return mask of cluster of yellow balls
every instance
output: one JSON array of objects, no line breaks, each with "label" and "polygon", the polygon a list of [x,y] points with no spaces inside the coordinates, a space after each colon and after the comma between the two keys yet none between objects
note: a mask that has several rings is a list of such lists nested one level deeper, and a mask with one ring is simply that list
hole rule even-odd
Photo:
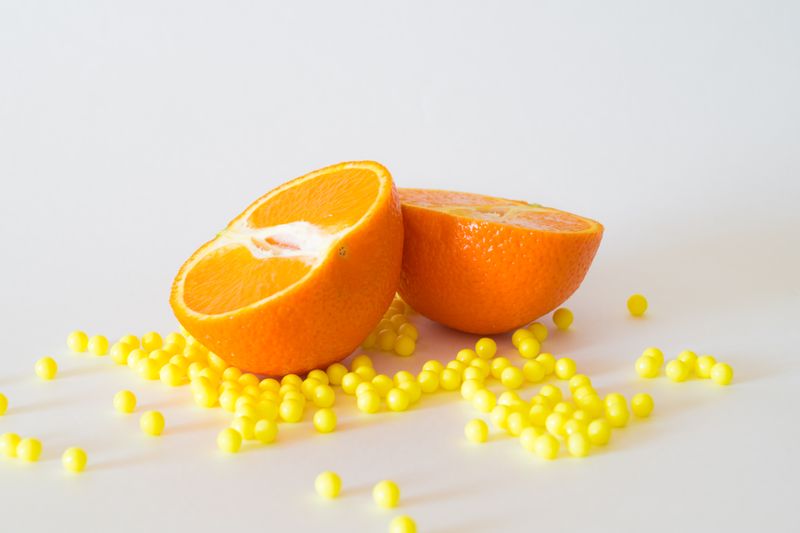
[{"label": "cluster of yellow balls", "polygon": [[407,319],[411,311],[410,307],[398,297],[395,297],[384,316],[375,328],[362,343],[363,349],[379,349],[385,352],[393,352],[397,355],[407,357],[413,355],[419,335],[417,328]]},{"label": "cluster of yellow balls", "polygon": [[26,462],[37,462],[41,456],[42,448],[42,444],[40,440],[32,437],[21,438],[17,433],[6,432],[0,436],[0,456],[7,458],[18,458]]},{"label": "cluster of yellow balls", "polygon": [[[400,490],[397,484],[390,480],[383,480],[374,485],[372,492],[373,499],[380,508],[390,509],[398,506],[400,499]],[[317,476],[314,483],[317,494],[326,499],[335,499],[340,495],[342,483],[339,475],[331,471],[324,471]],[[409,517],[404,515],[396,517],[391,521],[389,529],[390,533],[416,533],[416,523]]]},{"label": "cluster of yellow balls", "polygon": [[[664,368],[665,375],[674,382],[683,382],[693,375],[701,379],[711,379],[714,383],[724,386],[729,385],[733,379],[733,369],[728,363],[718,362],[712,355],[697,355],[694,351],[684,350],[674,359],[669,361]],[[659,348],[649,347],[643,351],[642,355],[635,361],[635,370],[640,377],[649,379],[659,376],[664,362],[663,352]]]}]

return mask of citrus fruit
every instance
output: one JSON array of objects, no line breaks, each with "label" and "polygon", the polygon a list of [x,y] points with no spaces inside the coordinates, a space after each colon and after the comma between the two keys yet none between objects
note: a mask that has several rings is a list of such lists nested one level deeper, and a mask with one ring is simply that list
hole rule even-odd
[{"label": "citrus fruit", "polygon": [[508,331],[528,323],[560,305],[578,288],[591,264],[601,240],[603,228],[599,223],[570,213],[524,202],[459,192],[416,189],[399,189],[405,230],[403,261],[399,293],[411,307],[431,319],[458,330],[478,334],[490,334]]},{"label": "citrus fruit", "polygon": [[170,302],[178,321],[195,338],[234,367],[258,374],[281,375],[322,368],[347,356],[371,332],[394,297],[401,267],[403,229],[399,199],[390,174],[382,165],[370,161],[342,163],[315,171],[280,186],[258,199],[209,242],[198,249],[180,269],[173,284]]}]

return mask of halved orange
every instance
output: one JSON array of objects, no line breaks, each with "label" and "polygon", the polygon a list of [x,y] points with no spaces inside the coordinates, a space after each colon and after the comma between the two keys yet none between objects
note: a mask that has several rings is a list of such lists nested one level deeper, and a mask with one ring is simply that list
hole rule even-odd
[{"label": "halved orange", "polygon": [[408,304],[425,316],[455,329],[475,334],[491,334],[505,332],[528,323],[559,306],[579,287],[591,264],[601,240],[603,227],[595,221],[562,211],[518,201],[459,192],[415,189],[400,189],[405,235],[403,262],[399,293]]},{"label": "halved orange", "polygon": [[174,280],[170,302],[176,316],[187,331],[228,363],[246,371],[271,375],[300,373],[338,361],[350,354],[377,324],[395,294],[401,266],[403,229],[398,195],[389,172],[377,162],[347,162],[324,168],[283,184],[255,201],[214,238],[196,251],[181,268]]}]

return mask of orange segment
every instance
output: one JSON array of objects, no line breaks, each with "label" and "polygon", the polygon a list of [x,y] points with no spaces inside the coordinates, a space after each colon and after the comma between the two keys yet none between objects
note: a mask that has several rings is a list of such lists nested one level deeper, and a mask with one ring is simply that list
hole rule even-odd
[{"label": "orange segment", "polygon": [[403,299],[422,314],[455,329],[478,334],[493,334],[511,330],[532,321],[560,305],[578,288],[590,266],[602,237],[603,227],[595,221],[562,211],[524,202],[468,193],[434,190],[400,189],[405,231],[403,266],[399,291]]},{"label": "orange segment", "polygon": [[375,162],[353,162],[327,167],[287,183],[261,197],[236,218],[217,237],[203,246],[182,266],[173,284],[171,304],[178,320],[191,334],[229,363],[247,371],[276,375],[315,369],[346,357],[369,333],[393,298],[399,275],[402,251],[402,223],[398,195],[387,169]]}]

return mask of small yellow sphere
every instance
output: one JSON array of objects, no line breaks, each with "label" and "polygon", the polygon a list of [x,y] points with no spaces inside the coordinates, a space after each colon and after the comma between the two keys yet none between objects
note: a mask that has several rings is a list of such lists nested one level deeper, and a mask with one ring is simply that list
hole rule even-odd
[{"label": "small yellow sphere", "polygon": [[141,339],[141,345],[143,350],[148,353],[154,350],[161,348],[163,345],[163,340],[161,336],[158,332],[153,332],[144,333]]},{"label": "small yellow sphere", "polygon": [[538,322],[535,322],[528,326],[528,330],[533,333],[537,340],[542,343],[547,339],[548,335],[548,330],[546,326]]},{"label": "small yellow sphere", "polygon": [[396,340],[397,336],[396,332],[392,329],[386,328],[379,331],[376,342],[379,349],[383,351],[390,351],[393,349],[395,340]]},{"label": "small yellow sphere", "polygon": [[285,399],[281,401],[279,408],[279,413],[280,417],[284,422],[291,423],[297,423],[303,418],[304,410],[304,405],[299,400],[293,399]]},{"label": "small yellow sphere", "polygon": [[400,334],[395,338],[393,346],[394,353],[400,356],[405,357],[411,356],[415,351],[416,347],[416,343],[414,339],[406,335]]},{"label": "small yellow sphere", "polygon": [[528,414],[528,418],[530,423],[537,427],[544,427],[546,423],[547,418],[552,412],[548,406],[540,404],[535,404],[530,407]]},{"label": "small yellow sphere", "polygon": [[557,437],[562,437],[566,435],[565,426],[568,419],[565,415],[561,413],[554,412],[547,416],[545,423],[545,427],[550,434]]},{"label": "small yellow sphere", "polygon": [[649,417],[653,410],[654,406],[654,402],[651,396],[645,393],[640,393],[633,396],[631,400],[631,410],[636,417],[643,418]]},{"label": "small yellow sphere", "polygon": [[129,353],[136,347],[124,342],[120,341],[113,344],[110,349],[110,355],[112,360],[116,363],[120,365],[127,365],[127,358]]},{"label": "small yellow sphere", "polygon": [[463,349],[459,350],[456,356],[456,360],[461,362],[465,364],[469,364],[478,357],[477,353],[473,350],[468,348]]},{"label": "small yellow sphere", "polygon": [[362,393],[357,395],[357,407],[362,413],[371,414],[377,413],[380,409],[381,403],[381,398],[379,394],[376,390],[367,390]]},{"label": "small yellow sphere", "polygon": [[157,361],[148,357],[144,358],[136,363],[136,368],[137,372],[143,379],[150,380],[158,380],[160,376],[160,367]]},{"label": "small yellow sphere", "polygon": [[250,416],[241,415],[237,415],[231,423],[231,427],[239,433],[244,440],[255,440],[255,419]]},{"label": "small yellow sphere", "polygon": [[241,434],[235,428],[225,428],[218,433],[217,440],[217,445],[220,450],[226,453],[237,453],[241,448],[243,439]]},{"label": "small yellow sphere", "polygon": [[552,354],[548,353],[541,353],[534,359],[538,362],[543,366],[547,375],[554,373],[556,359]]},{"label": "small yellow sphere", "polygon": [[137,399],[134,393],[128,390],[121,390],[114,395],[113,402],[114,408],[121,413],[128,414],[133,413],[136,407]]},{"label": "small yellow sphere", "polygon": [[523,374],[526,380],[531,383],[540,383],[545,377],[546,373],[543,365],[541,365],[538,361],[533,360],[529,361],[526,361],[522,369]]},{"label": "small yellow sphere", "polygon": [[35,363],[35,373],[40,379],[49,381],[55,378],[58,370],[58,366],[55,360],[51,357],[42,357]]},{"label": "small yellow sphere", "polygon": [[[383,398],[388,392],[395,384],[392,378],[385,374],[378,374],[370,382],[366,382]],[[362,389],[360,385],[356,390],[356,394],[358,395]]]},{"label": "small yellow sphere", "polygon": [[583,432],[572,432],[567,438],[567,451],[574,457],[585,457],[589,454],[590,448],[590,442],[588,437]]},{"label": "small yellow sphere", "polygon": [[372,360],[370,356],[366,354],[360,354],[352,359],[351,364],[351,369],[355,370],[361,367],[366,366],[371,368],[374,366]]},{"label": "small yellow sphere", "polygon": [[521,329],[516,329],[512,335],[512,345],[517,348],[519,348],[519,344],[523,339],[533,337],[535,338],[535,334],[531,331],[527,329]]},{"label": "small yellow sphere", "polygon": [[496,354],[497,350],[497,346],[495,341],[491,338],[487,337],[483,337],[476,342],[475,347],[475,351],[479,358],[484,359],[492,359]]},{"label": "small yellow sphere", "polygon": [[485,443],[488,439],[488,426],[482,419],[471,419],[465,426],[464,432],[467,440],[473,443]]},{"label": "small yellow sphere", "polygon": [[627,425],[629,418],[629,412],[626,406],[621,404],[614,404],[610,405],[607,405],[605,411],[605,417],[613,428],[621,428]]},{"label": "small yellow sphere", "polygon": [[507,431],[514,437],[520,436],[524,429],[530,426],[527,416],[520,412],[514,411],[508,415],[506,421]]},{"label": "small yellow sphere", "polygon": [[373,367],[361,366],[354,371],[363,380],[369,381],[375,377],[377,373]]},{"label": "small yellow sphere", "polygon": [[635,370],[639,377],[647,379],[651,379],[657,377],[660,371],[660,366],[657,359],[651,356],[640,356],[635,363]]},{"label": "small yellow sphere", "polygon": [[576,362],[573,359],[564,357],[566,358],[561,358],[556,361],[555,367],[554,371],[557,377],[562,380],[568,380],[574,376],[577,370]]},{"label": "small yellow sphere", "polygon": [[6,413],[8,406],[8,400],[6,396],[1,393],[0,394],[0,416],[2,416]]},{"label": "small yellow sphere", "polygon": [[322,408],[328,408],[334,405],[335,401],[335,391],[328,385],[318,385],[313,391],[313,397],[312,399],[315,406]]},{"label": "small yellow sphere", "polygon": [[556,310],[553,314],[552,318],[554,323],[558,329],[562,330],[566,330],[570,327],[573,322],[574,317],[572,311],[569,309],[564,307]]},{"label": "small yellow sphere", "polygon": [[611,435],[612,427],[608,420],[600,418],[590,422],[587,428],[587,435],[591,443],[595,445],[605,445],[609,442]]},{"label": "small yellow sphere", "polygon": [[315,489],[318,495],[327,499],[333,499],[339,496],[341,489],[341,479],[337,473],[329,471],[319,473],[315,480]]},{"label": "small yellow sphere", "polygon": [[501,381],[504,386],[509,389],[519,389],[522,385],[524,381],[524,375],[521,369],[514,366],[508,366],[501,372]]},{"label": "small yellow sphere", "polygon": [[19,435],[9,432],[0,435],[0,457],[15,458],[17,453],[17,447],[21,439]]},{"label": "small yellow sphere", "polygon": [[38,439],[32,438],[22,438],[18,443],[16,447],[16,457],[17,457],[27,462],[35,462],[39,460],[42,449],[42,444]]},{"label": "small yellow sphere", "polygon": [[411,322],[407,322],[402,324],[398,327],[397,331],[399,335],[403,335],[410,338],[416,342],[419,338],[419,334],[417,329]]},{"label": "small yellow sphere", "polygon": [[689,376],[689,369],[684,362],[677,360],[670,360],[665,367],[665,373],[668,378],[675,382],[684,382]]},{"label": "small yellow sphere", "polygon": [[361,343],[361,348],[366,349],[372,349],[376,347],[377,341],[377,332],[372,330],[368,335]]},{"label": "small yellow sphere", "polygon": [[342,381],[341,385],[343,392],[350,395],[354,395],[358,386],[363,380],[359,375],[354,372],[348,372],[342,377]]},{"label": "small yellow sphere", "polygon": [[713,365],[710,372],[710,376],[714,383],[724,386],[728,385],[732,382],[733,376],[733,370],[731,366],[722,362],[720,362]]},{"label": "small yellow sphere", "polygon": [[657,362],[659,369],[664,363],[664,358],[662,350],[656,347],[648,347],[642,352],[641,356],[649,356],[655,358]]},{"label": "small yellow sphere", "polygon": [[519,435],[519,440],[521,445],[526,451],[531,452],[535,452],[535,445],[536,439],[545,433],[539,428],[535,427],[528,427],[523,428]]},{"label": "small yellow sphere", "polygon": [[68,336],[67,341],[67,345],[70,351],[74,353],[79,353],[86,352],[88,347],[88,336],[84,331],[76,331],[71,332]]},{"label": "small yellow sphere", "polygon": [[326,369],[326,373],[328,377],[329,384],[336,386],[341,385],[343,376],[347,373],[347,368],[343,364],[339,363],[333,363]]},{"label": "small yellow sphere", "polygon": [[393,508],[398,505],[400,497],[400,490],[396,483],[389,480],[383,480],[376,484],[373,489],[373,498],[377,505],[384,508]]},{"label": "small yellow sphere", "polygon": [[389,533],[417,533],[417,527],[415,521],[410,517],[406,515],[403,515],[393,518],[389,527]]},{"label": "small yellow sphere", "polygon": [[427,360],[423,365],[422,370],[430,371],[436,373],[437,375],[441,374],[445,367],[440,361],[436,360]]},{"label": "small yellow sphere", "polygon": [[176,387],[185,384],[186,381],[184,372],[176,365],[172,363],[169,363],[160,368],[159,374],[161,382],[169,386]]},{"label": "small yellow sphere", "polygon": [[421,385],[415,380],[403,382],[397,387],[407,393],[411,405],[415,404],[420,400],[422,393]]},{"label": "small yellow sphere", "polygon": [[715,358],[710,355],[701,355],[696,361],[695,372],[697,376],[702,379],[707,379],[711,377],[711,371],[716,362]]},{"label": "small yellow sphere", "polygon": [[503,356],[498,356],[491,360],[490,372],[493,377],[498,380],[501,378],[502,372],[505,368],[511,365],[511,363],[509,359]]},{"label": "small yellow sphere", "polygon": [[165,421],[163,415],[157,411],[147,411],[140,417],[140,429],[146,434],[152,436],[160,436],[163,432],[165,425]]},{"label": "small yellow sphere", "polygon": [[193,397],[196,404],[202,407],[207,408],[215,407],[218,403],[220,395],[216,389],[209,385],[203,385],[193,389]]},{"label": "small yellow sphere", "polygon": [[230,366],[225,369],[222,373],[222,381],[237,381],[242,374],[242,371],[236,367]]},{"label": "small yellow sphere", "polygon": [[314,413],[313,419],[313,423],[316,430],[321,433],[329,433],[334,431],[337,425],[337,418],[335,412],[329,408],[321,408]]},{"label": "small yellow sphere", "polygon": [[421,388],[424,393],[432,393],[438,390],[439,386],[439,374],[433,371],[429,370],[423,370],[417,375],[417,380]]},{"label": "small yellow sphere", "polygon": [[261,419],[256,422],[254,431],[255,437],[261,444],[269,444],[276,441],[278,433],[278,425],[275,420]]},{"label": "small yellow sphere", "polygon": [[546,384],[541,387],[538,393],[539,396],[545,397],[552,401],[552,406],[563,400],[563,394],[560,388],[554,385],[550,384]]},{"label": "small yellow sphere", "polygon": [[440,381],[439,383],[441,388],[447,391],[453,391],[459,389],[461,382],[461,372],[451,368],[445,368],[440,375]]},{"label": "small yellow sphere", "polygon": [[414,374],[404,370],[396,372],[394,376],[393,383],[398,386],[403,382],[414,381],[415,379]]},{"label": "small yellow sphere", "polygon": [[696,371],[696,366],[697,356],[694,351],[687,350],[683,350],[678,354],[677,359],[683,362],[689,369],[692,374]]},{"label": "small yellow sphere", "polygon": [[512,411],[508,406],[504,405],[497,405],[490,411],[490,418],[495,427],[499,429],[506,430],[507,428],[507,419]]},{"label": "small yellow sphere", "polygon": [[553,460],[557,458],[560,446],[559,441],[553,436],[549,434],[542,434],[535,439],[534,444],[534,452],[541,458],[547,460]]},{"label": "small yellow sphere", "polygon": [[560,413],[564,415],[565,417],[570,418],[573,414],[577,408],[572,403],[561,401],[556,404],[553,408],[553,412]]},{"label": "small yellow sphere", "polygon": [[407,392],[399,388],[393,388],[387,393],[386,402],[389,409],[396,412],[404,411],[408,409],[410,402],[410,398]]},{"label": "small yellow sphere", "polygon": [[518,350],[521,356],[527,359],[532,359],[539,355],[541,348],[540,340],[539,342],[534,336],[530,336],[521,340],[518,346]]},{"label": "small yellow sphere", "polygon": [[78,473],[83,471],[87,463],[87,454],[82,448],[72,447],[64,451],[62,455],[62,464],[65,469],[71,472]]},{"label": "small yellow sphere", "polygon": [[627,307],[629,311],[632,316],[639,317],[643,316],[647,309],[648,305],[647,299],[643,295],[639,294],[634,294],[628,298],[627,303]]},{"label": "small yellow sphere", "polygon": [[95,355],[100,356],[104,356],[108,354],[109,344],[109,340],[104,336],[100,335],[96,335],[89,338],[88,343],[88,348],[89,352]]},{"label": "small yellow sphere", "polygon": [[460,390],[461,395],[464,400],[468,401],[472,401],[473,397],[477,391],[485,387],[482,382],[472,379],[466,379],[462,384]]},{"label": "small yellow sphere", "polygon": [[497,404],[497,400],[494,394],[487,389],[483,388],[475,392],[472,399],[472,405],[479,411],[483,413],[488,413],[492,411]]}]

